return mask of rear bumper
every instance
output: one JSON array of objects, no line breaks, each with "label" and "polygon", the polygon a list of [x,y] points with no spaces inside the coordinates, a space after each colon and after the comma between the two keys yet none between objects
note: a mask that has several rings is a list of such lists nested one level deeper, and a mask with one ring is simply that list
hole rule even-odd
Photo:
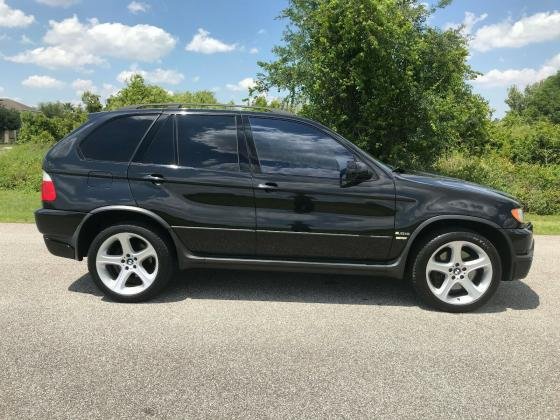
[{"label": "rear bumper", "polygon": [[75,252],[74,233],[85,216],[85,213],[59,210],[44,209],[40,209],[35,212],[35,219],[38,230],[43,234],[44,240],[48,250],[54,255],[67,258],[76,258]]},{"label": "rear bumper", "polygon": [[526,227],[518,229],[506,229],[505,231],[511,241],[513,249],[511,273],[511,280],[516,280],[525,278],[528,274],[532,265],[534,250],[534,246],[533,229],[530,223]]}]

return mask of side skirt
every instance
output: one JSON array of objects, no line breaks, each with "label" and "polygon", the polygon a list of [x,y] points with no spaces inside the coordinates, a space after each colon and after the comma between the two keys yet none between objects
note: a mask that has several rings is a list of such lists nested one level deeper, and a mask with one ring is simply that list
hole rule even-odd
[{"label": "side skirt", "polygon": [[336,263],[309,261],[289,261],[260,259],[203,257],[194,255],[188,252],[182,253],[183,259],[180,264],[180,269],[198,267],[246,270],[301,272],[326,273],[334,273],[360,275],[385,276],[395,278],[402,278],[404,269],[401,266],[400,259],[386,264],[368,264]]}]

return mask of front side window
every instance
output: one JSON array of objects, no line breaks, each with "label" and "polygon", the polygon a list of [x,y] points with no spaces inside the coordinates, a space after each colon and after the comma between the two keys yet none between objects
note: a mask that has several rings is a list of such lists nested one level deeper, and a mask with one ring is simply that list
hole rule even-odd
[{"label": "front side window", "polygon": [[236,122],[235,116],[225,115],[191,115],[178,115],[178,135],[179,165],[193,168],[232,171],[239,171],[239,165]]},{"label": "front side window", "polygon": [[249,117],[250,125],[262,172],[266,174],[276,174],[339,179],[348,162],[354,160],[354,155],[334,139],[313,126],[300,122],[277,119],[254,117]]},{"label": "front side window", "polygon": [[156,117],[155,115],[133,115],[129,116],[116,118],[104,123],[85,138],[80,145],[80,149],[85,158],[95,160],[119,162],[128,162],[140,141]]}]

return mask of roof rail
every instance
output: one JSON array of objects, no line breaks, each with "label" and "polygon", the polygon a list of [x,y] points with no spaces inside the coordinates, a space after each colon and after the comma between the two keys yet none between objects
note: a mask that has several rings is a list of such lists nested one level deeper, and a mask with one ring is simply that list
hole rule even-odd
[{"label": "roof rail", "polygon": [[265,112],[271,112],[287,114],[291,114],[290,112],[285,110],[267,107],[232,104],[227,104],[189,103],[150,103],[148,104],[142,104],[132,105],[120,108],[119,110],[150,109],[154,108],[159,109],[176,108],[193,109],[208,108],[221,109],[244,110],[242,109],[255,110]]}]

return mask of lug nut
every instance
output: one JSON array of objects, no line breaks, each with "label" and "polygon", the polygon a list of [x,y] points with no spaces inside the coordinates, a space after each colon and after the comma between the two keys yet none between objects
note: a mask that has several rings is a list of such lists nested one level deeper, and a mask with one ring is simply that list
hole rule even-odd
[{"label": "lug nut", "polygon": [[135,262],[137,259],[137,257],[134,257]]},{"label": "lug nut", "polygon": [[462,275],[459,277],[462,279],[465,277]]},{"label": "lug nut", "polygon": [[466,267],[463,267],[462,270],[465,271],[466,271]]},{"label": "lug nut", "polygon": [[121,263],[125,263],[125,260],[123,259],[122,258]]},{"label": "lug nut", "polygon": [[[452,268],[449,268],[449,272],[452,272],[453,271]],[[123,260],[123,262],[124,262],[124,261]]]},{"label": "lug nut", "polygon": [[453,281],[455,278],[455,276],[452,276]]},{"label": "lug nut", "polygon": [[127,266],[124,268],[127,270],[130,268]]},{"label": "lug nut", "polygon": [[135,265],[132,267],[136,269],[136,265]]}]

